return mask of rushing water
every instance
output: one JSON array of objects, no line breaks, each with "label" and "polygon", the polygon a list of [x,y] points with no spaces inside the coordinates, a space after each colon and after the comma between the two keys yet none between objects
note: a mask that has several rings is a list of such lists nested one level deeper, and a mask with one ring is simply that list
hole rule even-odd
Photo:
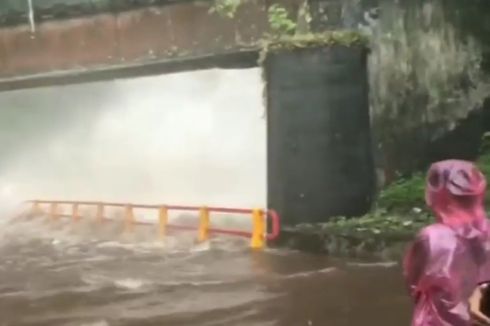
[{"label": "rushing water", "polygon": [[41,218],[4,223],[0,236],[0,325],[136,325],[331,325],[402,325],[408,323],[409,305],[402,283],[399,269],[395,263],[361,263],[331,260],[324,256],[317,256],[280,249],[269,249],[262,252],[251,252],[247,247],[247,243],[237,239],[215,238],[210,243],[194,244],[194,234],[171,236],[165,241],[153,241],[152,230],[138,229],[134,234],[124,237],[111,226],[95,229],[91,224],[69,225],[64,222],[53,223]]}]

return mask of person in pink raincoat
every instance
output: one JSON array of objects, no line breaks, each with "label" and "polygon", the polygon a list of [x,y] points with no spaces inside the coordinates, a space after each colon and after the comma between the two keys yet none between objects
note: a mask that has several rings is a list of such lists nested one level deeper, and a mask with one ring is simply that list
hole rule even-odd
[{"label": "person in pink raincoat", "polygon": [[490,325],[490,320],[480,310],[480,305],[483,283],[490,281],[490,225],[487,219],[483,203],[486,187],[486,180],[482,173],[470,162],[455,160],[448,160],[433,164],[428,172],[426,190],[426,202],[436,216],[436,222],[422,229],[418,234],[406,253],[404,260],[404,273],[414,305],[412,326],[455,326]]}]

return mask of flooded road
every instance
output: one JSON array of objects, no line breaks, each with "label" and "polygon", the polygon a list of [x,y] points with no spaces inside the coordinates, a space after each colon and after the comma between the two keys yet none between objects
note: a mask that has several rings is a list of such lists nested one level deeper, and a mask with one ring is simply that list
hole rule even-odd
[{"label": "flooded road", "polygon": [[0,325],[91,325],[95,326],[116,325],[265,325],[329,325],[333,326],[374,325],[408,325],[410,306],[403,287],[399,269],[395,263],[361,263],[330,260],[326,257],[275,249],[252,253],[242,240],[217,238],[206,244],[194,245],[193,235],[170,237],[164,242],[148,242],[143,239],[153,239],[146,230],[139,230],[130,237],[122,237],[110,229],[98,233],[90,226],[53,225],[39,219],[29,221],[2,223],[0,234]]}]

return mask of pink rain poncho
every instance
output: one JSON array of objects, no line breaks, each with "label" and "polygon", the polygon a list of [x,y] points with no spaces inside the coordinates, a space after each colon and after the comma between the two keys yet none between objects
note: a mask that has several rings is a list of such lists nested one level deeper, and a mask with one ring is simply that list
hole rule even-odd
[{"label": "pink rain poncho", "polygon": [[470,162],[455,160],[449,160],[433,164],[428,172],[426,191],[426,202],[435,214],[437,222],[422,229],[410,247],[404,259],[404,274],[415,305],[413,315],[412,326],[471,326],[468,300],[473,291],[480,282],[490,281],[490,258],[489,237],[490,229],[483,203],[486,186],[485,178],[479,170]]}]

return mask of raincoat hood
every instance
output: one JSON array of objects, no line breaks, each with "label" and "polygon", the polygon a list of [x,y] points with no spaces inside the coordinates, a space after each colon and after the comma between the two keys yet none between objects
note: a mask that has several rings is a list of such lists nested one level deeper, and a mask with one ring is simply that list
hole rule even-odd
[{"label": "raincoat hood", "polygon": [[468,237],[474,236],[475,231],[485,232],[487,227],[484,205],[484,199],[486,188],[486,181],[484,176],[473,163],[459,160],[448,160],[435,163],[431,166],[427,177],[426,194],[425,196],[427,205],[432,209],[438,221],[456,230],[458,234]]}]

